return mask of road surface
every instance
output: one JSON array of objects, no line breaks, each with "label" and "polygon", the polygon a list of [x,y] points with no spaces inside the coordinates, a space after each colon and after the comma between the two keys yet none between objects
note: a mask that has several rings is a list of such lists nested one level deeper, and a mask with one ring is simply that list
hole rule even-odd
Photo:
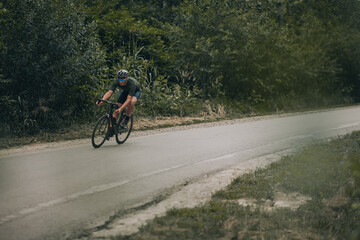
[{"label": "road surface", "polygon": [[0,239],[27,239],[64,239],[71,234],[89,226],[102,222],[117,211],[128,209],[150,201],[164,190],[206,173],[227,168],[247,160],[267,154],[292,148],[300,147],[313,141],[345,134],[355,130],[360,130],[360,106],[348,108],[300,114],[284,117],[262,119],[264,120],[237,121],[223,125],[202,128],[198,128],[139,137],[130,137],[124,145],[117,145],[115,141],[107,142],[99,149],[93,149],[89,139],[89,144],[48,151],[0,157]]}]

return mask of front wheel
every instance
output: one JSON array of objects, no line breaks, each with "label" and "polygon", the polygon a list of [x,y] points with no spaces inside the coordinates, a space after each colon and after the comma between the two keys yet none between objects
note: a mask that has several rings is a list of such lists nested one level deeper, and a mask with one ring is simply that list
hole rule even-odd
[{"label": "front wheel", "polygon": [[[133,115],[131,115],[131,116],[126,126],[127,127],[122,126],[122,122],[126,119],[124,118],[126,117],[121,117],[119,122],[117,126],[116,137],[116,141],[118,144],[122,144],[126,141],[130,134],[132,130],[133,124]],[[126,114],[122,115],[124,116]]]},{"label": "front wheel", "polygon": [[98,148],[102,146],[106,139],[106,136],[109,129],[110,124],[109,123],[109,119],[107,115],[103,115],[105,116],[100,117],[94,128],[92,135],[92,144],[94,148]]}]

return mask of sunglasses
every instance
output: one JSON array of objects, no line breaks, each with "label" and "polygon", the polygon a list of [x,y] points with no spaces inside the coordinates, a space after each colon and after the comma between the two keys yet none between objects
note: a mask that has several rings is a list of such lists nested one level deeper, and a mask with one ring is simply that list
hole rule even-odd
[{"label": "sunglasses", "polygon": [[119,82],[123,82],[127,79],[126,78],[124,79],[118,79]]}]

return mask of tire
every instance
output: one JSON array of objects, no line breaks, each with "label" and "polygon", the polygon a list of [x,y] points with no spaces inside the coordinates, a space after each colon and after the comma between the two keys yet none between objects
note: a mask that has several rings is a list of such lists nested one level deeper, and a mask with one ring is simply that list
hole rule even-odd
[{"label": "tire", "polygon": [[92,144],[94,148],[98,148],[102,146],[106,139],[106,135],[109,129],[109,119],[107,115],[103,115],[105,116],[100,117],[95,126],[92,135]]},{"label": "tire", "polygon": [[[132,114],[127,125],[126,130],[123,130],[121,126],[122,121],[126,118],[124,117],[121,117],[119,123],[117,124],[116,137],[116,141],[118,144],[122,144],[126,141],[130,134],[132,130],[133,124],[133,116]],[[123,115],[125,116],[125,114]]]}]

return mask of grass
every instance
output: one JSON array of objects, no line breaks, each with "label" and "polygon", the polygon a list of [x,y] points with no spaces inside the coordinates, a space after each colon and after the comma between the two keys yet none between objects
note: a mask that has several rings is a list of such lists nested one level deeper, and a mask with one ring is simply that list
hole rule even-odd
[{"label": "grass", "polygon": [[[0,137],[0,149],[5,149],[13,147],[18,147],[38,143],[43,143],[64,141],[80,139],[90,139],[93,129],[95,125],[96,121],[92,123],[80,124],[73,124],[68,127],[51,131],[43,131],[36,134],[30,135],[26,135],[21,137],[13,136],[8,136]],[[211,122],[222,120],[224,120],[224,116],[220,117],[217,115],[213,116],[204,116],[184,117],[182,118],[174,116],[175,117],[149,117],[147,118],[143,117],[135,118],[134,131],[142,131],[166,128],[180,126],[185,126],[195,124]]]},{"label": "grass", "polygon": [[[140,229],[138,233],[128,236],[119,236],[114,239],[239,239],[360,239],[360,212],[358,195],[359,191],[359,176],[353,175],[360,170],[356,167],[360,160],[360,132],[356,132],[340,138],[306,147],[296,155],[285,157],[267,167],[239,177],[224,189],[215,193],[210,201],[202,206],[182,209],[172,209],[163,217],[158,217]],[[303,204],[294,209],[286,208],[276,208],[278,193],[287,196],[294,194],[307,197]],[[239,199],[252,199],[255,205],[245,206],[238,203]]]},{"label": "grass", "polygon": [[[229,107],[229,105],[225,111],[223,105],[217,105],[217,109],[213,110],[209,104],[209,109],[205,112],[200,112],[194,115],[186,117],[180,117],[176,116],[166,117],[161,116],[155,117],[139,117],[135,116],[135,120],[134,131],[141,131],[165,128],[212,122],[223,120],[230,120],[248,117],[262,116],[276,114],[273,112],[265,112],[267,111],[259,112],[260,111],[254,112],[250,109],[244,110],[239,110],[238,107]],[[82,139],[87,139],[91,138],[92,131],[97,119],[95,117],[91,123],[81,123],[83,124],[74,123],[70,126],[58,129],[41,131],[35,134],[29,134],[25,133],[21,136],[10,135],[8,136],[0,136],[0,149],[4,149],[23,146],[36,143],[43,143],[64,141]],[[322,108],[315,108],[302,110],[300,112],[329,109],[324,107]],[[336,105],[331,108],[340,107],[348,107],[354,105]],[[288,111],[288,113],[293,113],[296,111]]]}]

